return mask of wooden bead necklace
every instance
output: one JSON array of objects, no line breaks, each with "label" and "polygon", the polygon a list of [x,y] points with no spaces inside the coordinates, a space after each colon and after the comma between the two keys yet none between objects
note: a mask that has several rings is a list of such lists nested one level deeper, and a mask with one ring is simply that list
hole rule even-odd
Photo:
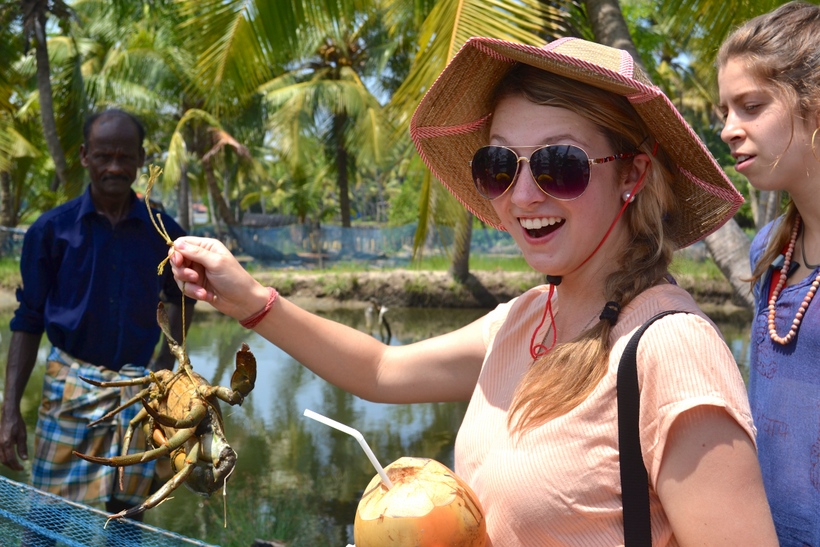
[{"label": "wooden bead necklace", "polygon": [[789,331],[786,336],[782,337],[777,334],[775,324],[775,303],[780,293],[786,282],[797,237],[801,222],[799,214],[796,218],[788,247],[785,254],[784,261],[777,284],[772,294],[768,304],[769,309],[768,320],[768,327],[770,336],[773,341],[783,345],[789,344],[796,335],[803,317],[820,284],[820,273],[818,273],[795,316]]}]

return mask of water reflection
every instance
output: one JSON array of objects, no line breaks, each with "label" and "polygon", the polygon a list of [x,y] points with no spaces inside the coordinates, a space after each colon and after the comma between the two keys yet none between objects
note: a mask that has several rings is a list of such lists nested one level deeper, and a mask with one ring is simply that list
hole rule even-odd
[{"label": "water reflection", "polygon": [[[361,490],[376,473],[353,438],[302,416],[305,407],[360,430],[383,465],[406,455],[434,458],[452,467],[454,438],[467,403],[388,405],[365,402],[327,384],[274,346],[230,320],[215,313],[199,313],[186,342],[193,367],[213,384],[228,385],[234,367],[236,350],[246,341],[260,364],[256,387],[242,407],[223,407],[229,441],[238,454],[238,462],[225,496],[201,499],[186,489],[179,489],[170,500],[145,514],[147,523],[208,542],[226,546],[250,546],[255,538],[285,540],[290,547],[343,546],[352,542],[352,524]],[[402,309],[390,309],[389,318],[393,345],[402,345],[459,327],[483,315],[482,310]],[[29,448],[33,454],[33,435],[44,367],[37,366],[23,399],[23,415],[29,427]],[[742,369],[748,369],[748,330],[741,326],[720,325]],[[378,326],[368,325],[363,308],[316,312],[379,337]],[[5,376],[10,311],[0,315],[0,383]],[[29,482],[28,471],[17,473],[3,468],[0,473],[19,482]],[[227,511],[227,527],[223,527],[225,506]]]}]

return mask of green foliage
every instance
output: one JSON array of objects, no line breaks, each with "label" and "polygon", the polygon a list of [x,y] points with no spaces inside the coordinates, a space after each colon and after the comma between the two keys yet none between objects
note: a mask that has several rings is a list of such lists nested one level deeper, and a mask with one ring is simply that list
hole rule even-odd
[{"label": "green foliage", "polygon": [[353,275],[331,275],[327,276],[323,276],[319,278],[320,285],[324,294],[339,299],[345,299],[358,288],[358,278]]},{"label": "green foliage", "polygon": [[674,275],[683,275],[705,280],[723,280],[724,276],[711,257],[701,260],[691,258],[682,253],[677,253],[670,267],[670,272]]},{"label": "green foliage", "polygon": [[0,257],[0,288],[9,290],[13,290],[20,286],[22,282],[19,259],[10,257]]}]

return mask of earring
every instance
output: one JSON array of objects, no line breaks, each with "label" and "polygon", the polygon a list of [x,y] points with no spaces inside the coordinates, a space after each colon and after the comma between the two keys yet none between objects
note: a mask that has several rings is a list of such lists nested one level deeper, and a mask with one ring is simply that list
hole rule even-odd
[{"label": "earring", "polygon": [[625,202],[633,202],[635,198],[636,197],[631,194],[632,193],[628,191],[623,194],[622,199]]},{"label": "earring", "polygon": [[819,130],[820,132],[820,127],[819,127],[814,130],[814,131],[812,135],[811,142],[811,147],[812,153],[815,158],[818,162],[820,162],[820,158],[817,156],[815,148],[815,138],[818,132]]}]

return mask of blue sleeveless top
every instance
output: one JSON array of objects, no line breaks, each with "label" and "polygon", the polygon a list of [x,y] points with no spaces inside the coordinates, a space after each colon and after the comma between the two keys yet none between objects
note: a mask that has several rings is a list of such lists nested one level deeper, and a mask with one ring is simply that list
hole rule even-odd
[{"label": "blue sleeveless top", "polygon": [[[752,413],[758,433],[758,451],[764,483],[781,546],[786,547],[820,546],[820,294],[816,294],[809,305],[795,338],[786,346],[773,342],[768,331],[768,299],[772,269],[754,287],[755,311],[751,332],[749,392]],[[818,272],[819,268],[798,283],[783,288],[776,302],[775,324],[778,335],[786,336],[796,314]],[[755,237],[750,250],[751,264],[755,266],[765,249],[769,234],[777,219],[762,229]]]}]

